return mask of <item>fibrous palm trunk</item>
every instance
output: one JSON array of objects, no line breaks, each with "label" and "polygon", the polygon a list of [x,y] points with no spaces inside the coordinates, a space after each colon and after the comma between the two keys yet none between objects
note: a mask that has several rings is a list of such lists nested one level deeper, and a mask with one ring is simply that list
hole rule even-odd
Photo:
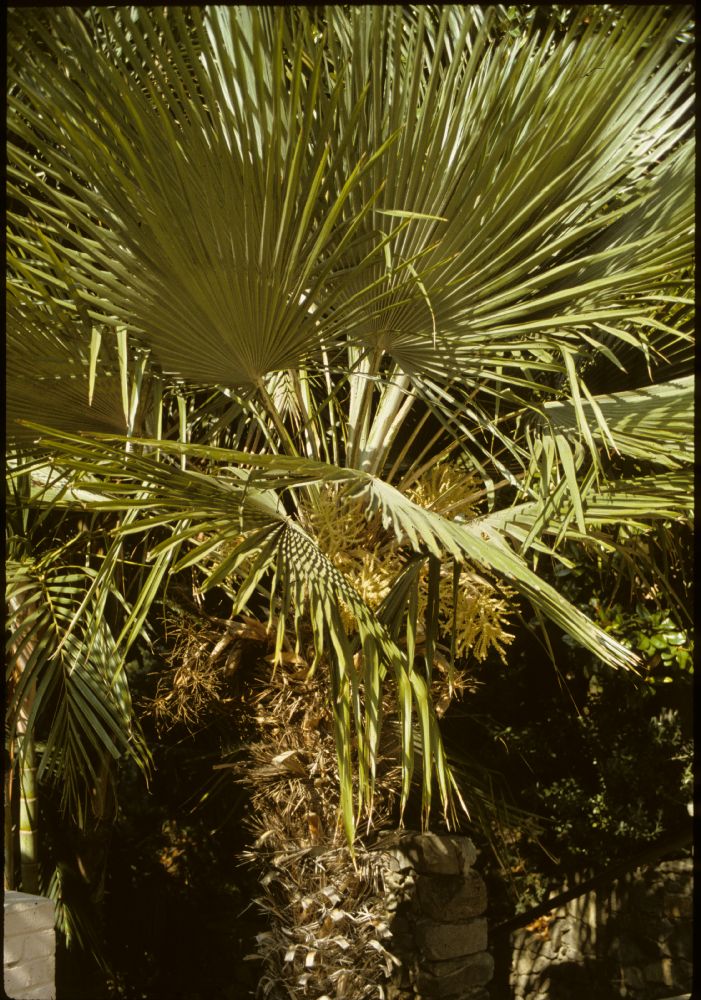
[{"label": "fibrous palm trunk", "polygon": [[[261,892],[257,902],[269,919],[269,931],[258,936],[258,954],[262,961],[260,995],[271,1000],[309,995],[346,997],[353,1000],[376,1000],[384,995],[397,961],[388,949],[390,937],[382,887],[363,843],[356,840],[354,859],[347,847],[339,814],[338,771],[332,719],[322,671],[310,677],[307,664],[279,664],[272,677],[264,660],[250,687],[251,722],[258,727],[258,739],[249,745],[240,771],[252,797],[246,823],[256,840],[246,857],[260,874]],[[376,822],[388,821],[397,797],[386,774],[378,777],[375,799]]]}]

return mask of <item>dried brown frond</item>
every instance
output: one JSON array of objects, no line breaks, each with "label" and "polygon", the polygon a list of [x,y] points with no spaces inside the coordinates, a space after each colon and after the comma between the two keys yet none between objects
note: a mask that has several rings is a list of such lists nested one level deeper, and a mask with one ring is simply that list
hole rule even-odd
[{"label": "dried brown frond", "polygon": [[241,654],[241,647],[236,628],[223,628],[216,621],[203,616],[197,618],[185,612],[173,614],[166,619],[165,636],[170,645],[166,660],[172,669],[159,677],[155,696],[143,702],[142,707],[153,713],[159,726],[170,726],[181,722],[190,728],[196,726],[208,710],[224,701],[223,688],[225,677],[237,669]]}]

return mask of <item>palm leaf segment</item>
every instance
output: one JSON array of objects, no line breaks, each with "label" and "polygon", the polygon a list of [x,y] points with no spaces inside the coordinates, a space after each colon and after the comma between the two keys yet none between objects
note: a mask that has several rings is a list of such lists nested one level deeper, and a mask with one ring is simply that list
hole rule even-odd
[{"label": "palm leaf segment", "polygon": [[[535,576],[507,539],[529,549],[544,508],[519,537],[507,512],[495,510],[488,523],[463,524],[422,509],[402,495],[414,472],[451,458],[482,474],[493,499],[492,471],[533,497],[532,454],[540,445],[583,534],[592,522],[583,505],[581,438],[600,478],[599,445],[648,449],[652,426],[620,425],[620,404],[595,401],[582,376],[591,357],[643,350],[660,323],[658,290],[666,275],[677,274],[692,260],[692,144],[688,141],[691,86],[687,52],[674,39],[687,13],[667,19],[652,7],[572,30],[563,44],[531,34],[493,44],[491,16],[475,9],[382,8],[325,11],[325,29],[304,12],[245,8],[57,11],[24,32],[10,80],[10,279],[15,309],[10,336],[19,343],[40,309],[72,331],[64,341],[84,383],[94,384],[101,344],[116,336],[124,403],[126,340],[150,353],[150,366],[186,386],[210,385],[217,400],[202,411],[201,433],[248,445],[240,451],[191,446],[183,453],[236,471],[206,478],[164,461],[165,441],[153,441],[142,455],[53,435],[60,462],[87,481],[101,509],[129,510],[123,532],[171,522],[174,534],[153,551],[154,567],[122,637],[133,640],[168,569],[197,562],[211,587],[246,568],[236,607],[272,578],[271,619],[308,597],[317,650],[331,655],[347,831],[351,831],[349,724],[355,713],[362,777],[372,773],[380,723],[379,682],[391,666],[401,706],[407,788],[412,699],[422,724],[426,780],[435,757],[443,793],[448,785],[423,679],[413,664],[414,571],[409,563],[383,609],[370,613],[296,523],[300,495],[313,505],[320,481],[343,484],[343,497],[375,509],[417,558],[473,560],[505,576],[548,615],[611,663],[631,663],[631,656]],[[527,438],[515,433],[526,410],[546,418]],[[358,623],[355,640],[340,625],[341,602],[350,605]],[[398,620],[408,628],[406,652],[395,645]],[[540,478],[546,507],[552,486],[550,472]],[[196,548],[187,547],[203,526],[211,533]],[[220,545],[228,538],[235,549],[222,559]],[[276,499],[287,490],[285,515]]]}]

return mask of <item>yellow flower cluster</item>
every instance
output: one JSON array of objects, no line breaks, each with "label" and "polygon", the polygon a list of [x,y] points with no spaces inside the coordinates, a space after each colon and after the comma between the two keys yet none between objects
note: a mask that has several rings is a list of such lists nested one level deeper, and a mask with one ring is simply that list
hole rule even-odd
[{"label": "yellow flower cluster", "polygon": [[[446,642],[450,642],[455,615],[455,657],[465,659],[471,652],[480,663],[485,660],[492,646],[505,662],[504,645],[512,641],[513,635],[504,629],[510,609],[508,599],[512,596],[512,592],[492,584],[467,567],[461,570],[454,599],[452,566],[442,570],[439,588],[439,633]],[[428,599],[428,575],[426,571],[421,577],[419,589],[419,620],[423,619]]]},{"label": "yellow flower cluster", "polygon": [[409,498],[418,505],[452,519],[459,516],[466,521],[478,515],[477,501],[481,493],[480,483],[474,474],[467,472],[449,464],[440,464],[433,466],[416,481],[416,485],[408,491]]},{"label": "yellow flower cluster", "polygon": [[402,568],[404,561],[394,538],[382,530],[379,517],[367,518],[362,504],[358,502],[344,502],[335,486],[329,486],[321,489],[313,507],[309,506],[305,513],[308,526],[319,547],[336,567],[343,573],[368,606],[375,611],[389,591],[393,581]]}]

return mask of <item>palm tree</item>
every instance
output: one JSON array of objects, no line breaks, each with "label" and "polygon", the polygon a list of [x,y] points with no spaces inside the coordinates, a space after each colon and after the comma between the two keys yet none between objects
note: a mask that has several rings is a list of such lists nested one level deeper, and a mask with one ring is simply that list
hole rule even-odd
[{"label": "palm tree", "polygon": [[[169,587],[186,578],[195,595],[219,594],[229,624],[245,615],[272,635],[272,671],[295,670],[326,692],[334,730],[341,815],[350,846],[361,815],[372,817],[384,718],[396,719],[401,807],[408,801],[415,755],[421,757],[423,814],[427,820],[435,781],[448,818],[457,787],[443,750],[435,705],[460,689],[468,656],[505,651],[509,618],[521,599],[612,667],[636,668],[635,656],[570,604],[538,573],[539,560],[562,558],[565,544],[612,547],[611,526],[687,518],[691,493],[690,330],[693,245],[692,73],[686,8],[610,8],[513,35],[504,31],[502,8],[385,6],[356,8],[60,8],[11,14],[9,90],[8,416],[12,474],[31,508],[88,512],[111,534],[103,552],[86,559],[88,579],[50,658],[35,658],[13,703],[14,731],[31,695],[36,719],[49,708],[41,684],[76,642],[88,642],[92,662],[108,592],[122,601],[121,630],[100,650],[121,665]],[[118,744],[83,707],[82,724]]]}]

